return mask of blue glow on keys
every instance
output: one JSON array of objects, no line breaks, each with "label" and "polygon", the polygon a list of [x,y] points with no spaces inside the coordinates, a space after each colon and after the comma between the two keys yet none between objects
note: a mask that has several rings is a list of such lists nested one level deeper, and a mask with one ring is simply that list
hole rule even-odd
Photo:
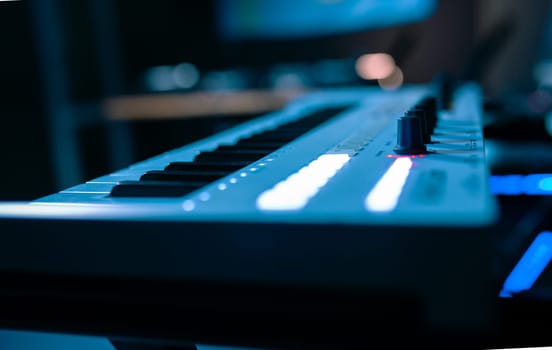
[{"label": "blue glow on keys", "polygon": [[406,157],[402,157],[395,160],[391,166],[376,184],[367,196],[365,202],[366,209],[373,212],[388,212],[393,210],[396,206],[409,173],[412,165],[411,159]]},{"label": "blue glow on keys", "polygon": [[544,231],[537,236],[508,276],[504,283],[499,297],[511,297],[513,292],[514,293],[530,289],[549,263],[552,258],[552,232]]},{"label": "blue glow on keys", "polygon": [[339,154],[329,153],[322,155],[295,173],[290,175],[284,180],[278,183],[270,189],[260,194],[257,199],[257,208],[261,210],[271,211],[278,210],[298,210],[304,207],[308,202],[335,174],[340,168],[350,160],[349,154]]}]

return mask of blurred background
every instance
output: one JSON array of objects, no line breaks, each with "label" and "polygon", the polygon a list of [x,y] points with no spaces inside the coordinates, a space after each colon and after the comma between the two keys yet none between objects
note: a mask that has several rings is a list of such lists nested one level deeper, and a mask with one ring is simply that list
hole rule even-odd
[{"label": "blurred background", "polygon": [[[400,1],[344,0],[264,1],[260,0],[156,1],[134,0],[22,0],[0,2],[0,98],[2,171],[0,175],[0,200],[34,199],[107,173],[232,126],[247,119],[279,108],[291,99],[311,90],[352,86],[376,86],[382,89],[395,89],[405,84],[424,83],[447,77],[480,81],[485,91],[490,152],[497,173],[551,165],[549,109],[552,104],[552,15],[547,0],[404,0]],[[540,155],[539,162],[528,160],[526,146]],[[514,151],[523,159],[515,162],[504,155]]]}]

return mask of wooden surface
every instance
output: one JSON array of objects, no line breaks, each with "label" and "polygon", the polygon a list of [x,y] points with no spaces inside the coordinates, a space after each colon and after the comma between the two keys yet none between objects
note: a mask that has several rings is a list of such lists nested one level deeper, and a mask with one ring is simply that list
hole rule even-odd
[{"label": "wooden surface", "polygon": [[213,92],[199,92],[137,95],[121,96],[108,99],[102,105],[103,110],[108,119],[120,120],[160,119],[196,117],[262,113],[282,108],[287,102],[305,93],[304,90],[271,91],[267,90],[247,90],[245,91]]}]

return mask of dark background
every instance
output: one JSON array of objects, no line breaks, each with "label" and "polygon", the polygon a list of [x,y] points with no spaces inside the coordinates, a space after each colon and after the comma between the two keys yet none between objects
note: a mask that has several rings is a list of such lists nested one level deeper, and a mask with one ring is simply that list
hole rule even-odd
[{"label": "dark background", "polygon": [[[202,72],[240,67],[260,72],[277,63],[313,62],[318,59],[356,57],[365,52],[389,52],[404,71],[406,83],[430,82],[438,73],[447,72],[455,76],[480,80],[488,96],[501,98],[509,94],[530,91],[536,87],[531,73],[537,59],[545,54],[542,50],[548,21],[548,1],[505,1],[443,0],[432,17],[423,22],[342,35],[310,39],[232,43],[222,41],[215,32],[212,1],[170,1],[119,0],[112,2],[114,25],[110,33],[118,45],[113,55],[119,59],[121,76],[120,83],[110,90],[102,86],[99,54],[94,13],[88,1],[54,1],[62,23],[61,39],[65,45],[65,73],[68,78],[68,101],[95,106],[107,96],[144,92],[143,74],[150,66],[171,65],[184,61],[194,63]],[[24,200],[33,199],[61,189],[52,168],[49,111],[45,92],[52,87],[45,84],[45,72],[49,69],[44,60],[44,49],[57,49],[39,35],[43,31],[36,19],[39,1],[0,2],[0,105],[2,170],[0,174],[0,200]],[[225,117],[215,116],[211,119],[161,120],[130,122],[134,153],[126,165],[225,128],[253,115]],[[116,170],[109,162],[110,147],[106,134],[106,121],[100,118],[77,129],[80,151],[84,166],[83,181]],[[355,84],[370,84],[359,79]],[[262,87],[262,79],[256,83]]]}]

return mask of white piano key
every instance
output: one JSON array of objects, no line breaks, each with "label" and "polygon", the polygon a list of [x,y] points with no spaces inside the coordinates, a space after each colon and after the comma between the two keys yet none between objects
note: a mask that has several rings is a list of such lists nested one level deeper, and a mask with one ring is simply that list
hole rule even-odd
[{"label": "white piano key", "polygon": [[60,192],[61,193],[80,193],[101,194],[109,194],[111,190],[114,185],[113,183],[101,183],[97,182],[95,183],[86,183],[71,187],[67,189]]}]

